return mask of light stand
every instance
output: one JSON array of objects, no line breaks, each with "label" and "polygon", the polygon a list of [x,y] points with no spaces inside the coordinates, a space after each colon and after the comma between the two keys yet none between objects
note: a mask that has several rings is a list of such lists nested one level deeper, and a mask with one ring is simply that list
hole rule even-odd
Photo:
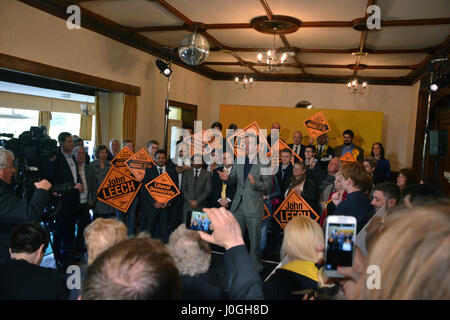
[{"label": "light stand", "polygon": [[[428,94],[427,111],[426,122],[424,132],[424,140],[422,158],[421,177],[422,181],[424,179],[425,163],[425,159],[427,143],[429,132],[430,131],[429,126],[429,120],[431,105],[431,100],[432,90],[431,92],[429,85],[428,87]],[[435,62],[445,61],[448,59],[446,58],[440,58],[438,59],[431,59],[429,64],[430,70],[430,85],[433,83],[434,67]]]},{"label": "light stand", "polygon": [[166,151],[167,149],[167,145],[168,129],[168,125],[169,107],[169,96],[171,79],[171,75],[169,75],[168,78],[167,87],[167,91],[165,107],[165,114],[164,133],[164,147]]}]

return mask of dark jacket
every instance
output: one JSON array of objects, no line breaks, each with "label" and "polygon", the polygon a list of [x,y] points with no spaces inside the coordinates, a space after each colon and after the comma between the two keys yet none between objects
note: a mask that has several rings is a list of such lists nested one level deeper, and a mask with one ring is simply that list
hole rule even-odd
[{"label": "dark jacket", "polygon": [[[223,167],[218,167],[213,171],[211,179],[212,185],[212,187],[210,199],[210,206],[220,208],[221,206],[218,200],[221,199],[222,188],[224,184],[225,184],[223,180],[221,180],[219,175],[218,172],[222,172],[223,171]],[[236,192],[236,185],[227,185],[226,190],[226,197],[231,200],[229,207],[230,207]]]},{"label": "dark jacket", "polygon": [[290,184],[290,180],[292,176],[293,172],[293,166],[291,162],[286,168],[285,170],[284,177],[282,174],[283,169],[281,163],[279,166],[277,174],[276,172],[276,177],[278,181],[279,187],[280,185],[281,195],[281,201],[285,200],[284,199],[285,192],[288,188]]},{"label": "dark jacket", "polygon": [[15,225],[29,221],[40,221],[43,214],[43,211],[49,197],[49,193],[42,189],[35,190],[30,200],[24,199],[20,199],[15,193],[12,185],[8,185],[4,181],[0,180],[0,204],[1,202],[0,211],[0,263],[9,258],[9,237],[11,232]]},{"label": "dark jacket", "polygon": [[24,260],[10,260],[9,262],[0,265],[0,300],[64,300],[68,298],[69,291],[63,277],[54,269],[41,267],[30,263]]},{"label": "dark jacket", "polygon": [[[140,192],[141,210],[154,210],[154,203],[156,202],[145,187],[145,185],[159,176],[159,172],[157,166],[153,166],[145,171],[145,175],[142,181],[142,186]],[[174,184],[178,185],[178,174],[175,170],[176,167],[168,164],[172,161],[168,161],[166,165],[166,171],[172,180]],[[169,201],[169,205],[173,204],[180,195]]]},{"label": "dark jacket", "polygon": [[303,192],[301,193],[301,197],[305,200],[318,215],[320,215],[320,213],[318,205],[320,194],[315,184],[311,179],[307,177],[304,184],[303,188]]},{"label": "dark jacket", "polygon": [[285,300],[300,299],[304,296],[292,294],[293,292],[307,289],[313,289],[317,287],[317,282],[312,279],[305,276],[289,270],[281,269],[281,268],[276,270],[276,271],[267,281],[263,283],[263,288],[264,296],[266,300]]},{"label": "dark jacket", "polygon": [[197,276],[181,275],[182,291],[181,300],[224,300],[228,298],[226,292],[208,282],[208,274],[204,273]]},{"label": "dark jacket", "polygon": [[363,228],[373,215],[373,207],[371,206],[369,198],[361,191],[355,191],[347,195],[346,199],[337,206],[333,214],[336,215],[341,215],[352,216],[356,218],[357,222],[357,234]]},{"label": "dark jacket", "polygon": [[[305,151],[306,147],[302,144],[300,144],[300,149],[299,153],[297,153],[304,162],[305,160]],[[292,143],[293,144],[288,144],[288,147],[295,151],[294,148],[294,144]]]}]

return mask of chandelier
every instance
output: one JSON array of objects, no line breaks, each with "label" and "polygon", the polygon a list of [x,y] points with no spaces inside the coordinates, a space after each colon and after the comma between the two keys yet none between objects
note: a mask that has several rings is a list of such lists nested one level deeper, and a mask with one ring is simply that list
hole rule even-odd
[{"label": "chandelier", "polygon": [[[265,60],[264,58],[265,64],[265,72],[273,73],[274,72],[280,72],[284,69],[286,60],[287,60],[287,53],[285,52],[282,53],[280,58],[277,56],[280,55],[275,46],[275,32],[273,35],[273,43],[272,48],[268,50],[265,54]],[[263,55],[262,53],[258,53],[257,57],[258,63],[262,63],[263,59]]]},{"label": "chandelier", "polygon": [[359,84],[357,80],[355,79],[352,81],[347,83],[347,87],[349,91],[350,94],[354,95],[359,94],[363,94],[366,92],[367,86],[367,82],[363,82],[362,84]]},{"label": "chandelier", "polygon": [[246,73],[246,66],[243,67],[245,67],[244,76],[241,82],[239,79],[239,77],[235,77],[235,83],[237,88],[240,89],[251,89],[251,88],[253,84],[253,79],[252,77],[248,78],[247,77],[245,73]]}]

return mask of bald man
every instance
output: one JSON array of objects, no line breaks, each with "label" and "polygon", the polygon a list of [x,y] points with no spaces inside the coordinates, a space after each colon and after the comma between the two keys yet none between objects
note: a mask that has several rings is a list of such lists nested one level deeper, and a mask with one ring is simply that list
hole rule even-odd
[{"label": "bald man", "polygon": [[302,131],[295,131],[293,134],[293,143],[288,145],[291,149],[305,161],[305,147],[302,143],[303,136],[301,132]]},{"label": "bald man", "polygon": [[268,143],[271,147],[271,129],[278,130],[278,135],[280,140],[285,141],[281,138],[280,133],[281,135],[281,126],[279,122],[274,122],[271,126],[271,128],[268,133],[267,140]]}]

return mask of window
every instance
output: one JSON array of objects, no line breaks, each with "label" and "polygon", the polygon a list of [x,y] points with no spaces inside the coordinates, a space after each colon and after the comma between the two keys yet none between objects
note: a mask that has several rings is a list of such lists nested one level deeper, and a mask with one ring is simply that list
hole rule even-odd
[{"label": "window", "polygon": [[31,126],[38,126],[38,120],[39,112],[35,110],[16,109],[10,108],[0,108],[0,133],[13,133],[15,138],[18,138],[21,133],[29,130]]},{"label": "window", "polygon": [[52,118],[50,124],[49,134],[52,139],[58,140],[58,135],[62,132],[68,132],[74,135],[79,135],[80,127],[80,118],[81,118],[80,114],[68,113],[56,112],[52,112]]}]

